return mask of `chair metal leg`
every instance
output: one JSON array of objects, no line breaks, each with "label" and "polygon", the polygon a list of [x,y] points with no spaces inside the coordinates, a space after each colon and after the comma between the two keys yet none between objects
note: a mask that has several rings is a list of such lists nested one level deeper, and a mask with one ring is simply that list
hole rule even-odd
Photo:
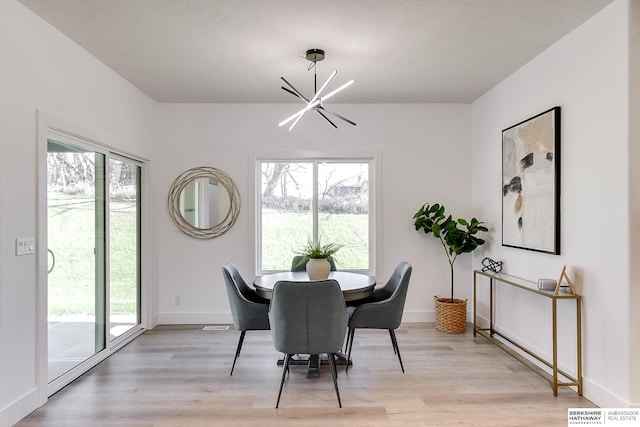
[{"label": "chair metal leg", "polygon": [[394,334],[392,330],[390,328],[388,331],[391,339],[392,345],[394,352],[394,354],[397,354],[397,342],[394,341]]},{"label": "chair metal leg", "polygon": [[346,353],[348,349],[349,339],[350,333],[350,329],[347,328],[345,337],[345,341],[343,344],[343,348],[341,351],[344,353]]},{"label": "chair metal leg", "polygon": [[390,329],[389,328],[389,332],[394,350],[394,353],[397,354],[401,367],[403,373],[405,372],[404,369],[400,353],[399,347],[397,343],[397,341],[394,330]]},{"label": "chair metal leg", "polygon": [[355,332],[355,328],[350,328],[349,331],[347,339],[348,339],[347,352],[347,360],[346,364],[345,373],[348,372],[349,365],[351,361],[350,357],[353,345],[353,343]]},{"label": "chair metal leg", "polygon": [[334,363],[337,357],[338,357],[336,353],[333,353],[333,358],[332,355],[328,353],[328,359],[330,367],[330,369],[333,371],[331,372],[335,371],[336,379],[338,375],[337,368],[337,362],[332,364],[330,359],[333,359]]},{"label": "chair metal leg", "polygon": [[329,361],[329,363],[331,367],[331,370],[334,386],[336,393],[337,398],[339,405],[340,408],[342,408],[340,395],[339,392],[337,381],[337,372],[335,360],[335,354],[333,353],[329,353],[327,354]]},{"label": "chair metal leg", "polygon": [[240,354],[243,342],[246,332],[247,331],[241,331],[241,336],[240,334],[239,340],[236,351],[231,370],[230,374],[232,376],[235,365],[237,359]]},{"label": "chair metal leg", "polygon": [[286,374],[288,371],[288,366],[290,358],[290,354],[286,353],[283,365],[282,376],[279,391],[276,406],[278,409],[280,400],[284,382]]}]

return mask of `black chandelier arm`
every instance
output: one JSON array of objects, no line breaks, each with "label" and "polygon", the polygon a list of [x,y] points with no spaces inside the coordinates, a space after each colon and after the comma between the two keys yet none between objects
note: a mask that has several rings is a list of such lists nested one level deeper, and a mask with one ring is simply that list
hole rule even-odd
[{"label": "black chandelier arm", "polygon": [[341,115],[334,112],[330,111],[323,107],[321,107],[322,111],[323,111],[341,119],[350,124],[354,126],[356,126],[356,123],[349,119]]},{"label": "black chandelier arm", "polygon": [[326,120],[335,128],[337,129],[337,125],[332,121],[324,114],[323,113],[320,109],[316,109],[316,112],[319,114]]},{"label": "black chandelier arm", "polygon": [[[292,92],[293,93],[300,98],[304,100],[308,103],[311,101],[303,95],[289,82],[283,77],[281,77],[281,80],[292,90],[288,91],[291,93]],[[284,87],[281,87],[286,90],[288,90]]]},{"label": "black chandelier arm", "polygon": [[285,91],[291,94],[296,97],[305,101],[308,103],[309,102],[307,99],[303,98],[298,94],[291,90],[283,86],[281,88]]}]

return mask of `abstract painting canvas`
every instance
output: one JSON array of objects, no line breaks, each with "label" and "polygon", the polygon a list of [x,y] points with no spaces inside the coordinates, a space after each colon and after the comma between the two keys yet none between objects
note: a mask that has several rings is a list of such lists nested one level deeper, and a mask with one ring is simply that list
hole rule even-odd
[{"label": "abstract painting canvas", "polygon": [[502,131],[502,245],[507,246],[554,254],[560,254],[559,230],[560,226],[559,210],[560,192],[560,107],[555,107]]}]

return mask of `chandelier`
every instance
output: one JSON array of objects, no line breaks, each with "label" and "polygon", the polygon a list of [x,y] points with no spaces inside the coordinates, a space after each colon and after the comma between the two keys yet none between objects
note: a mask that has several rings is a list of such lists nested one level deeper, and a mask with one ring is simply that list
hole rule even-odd
[{"label": "chandelier", "polygon": [[325,57],[325,52],[321,49],[310,49],[306,51],[306,59],[310,61],[309,70],[314,69],[314,94],[312,98],[307,98],[282,76],[281,79],[288,87],[282,86],[283,90],[295,96],[307,104],[303,108],[291,116],[279,123],[280,127],[292,122],[289,128],[289,132],[295,127],[300,120],[307,112],[312,110],[316,112],[335,128],[338,126],[326,115],[328,114],[338,118],[354,126],[357,124],[343,116],[328,110],[324,107],[324,102],[355,82],[351,80],[334,90],[324,95],[321,95],[338,72],[334,70],[324,84],[318,90],[317,85],[317,62],[322,61]]}]

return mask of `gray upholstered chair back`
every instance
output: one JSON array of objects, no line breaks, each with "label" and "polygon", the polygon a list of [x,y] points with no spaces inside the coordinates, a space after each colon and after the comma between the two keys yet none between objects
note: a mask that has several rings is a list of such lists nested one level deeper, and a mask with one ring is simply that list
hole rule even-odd
[{"label": "gray upholstered chair back", "polygon": [[[306,271],[306,263],[301,262],[303,258],[303,256],[299,255],[295,255],[292,261],[291,270],[292,271]],[[326,259],[329,261],[330,265],[330,269],[331,271],[335,271],[337,270],[335,262],[333,258],[331,257],[330,257]]]},{"label": "gray upholstered chair back", "polygon": [[264,303],[268,303],[269,301],[262,298],[256,294],[255,290],[248,286],[246,282],[239,272],[235,265],[231,263],[227,263],[223,268],[226,276],[227,274],[234,283],[237,289],[244,298],[248,300],[253,302]]},{"label": "gray upholstered chair back", "polygon": [[257,295],[246,283],[235,266],[230,263],[223,265],[223,275],[229,300],[234,326],[238,330],[242,331],[251,330],[269,330],[269,321],[266,315],[268,301]]},{"label": "gray upholstered chair back", "polygon": [[334,279],[324,281],[302,282],[279,281],[274,285],[269,315],[274,346],[277,351],[289,354],[310,354],[335,353],[341,349],[343,342],[348,319],[343,296],[339,285]]},{"label": "gray upholstered chair back", "polygon": [[397,265],[388,281],[381,290],[387,297],[377,301],[365,304],[354,310],[349,325],[354,328],[396,329],[400,326],[412,269],[412,265],[404,261]]}]

